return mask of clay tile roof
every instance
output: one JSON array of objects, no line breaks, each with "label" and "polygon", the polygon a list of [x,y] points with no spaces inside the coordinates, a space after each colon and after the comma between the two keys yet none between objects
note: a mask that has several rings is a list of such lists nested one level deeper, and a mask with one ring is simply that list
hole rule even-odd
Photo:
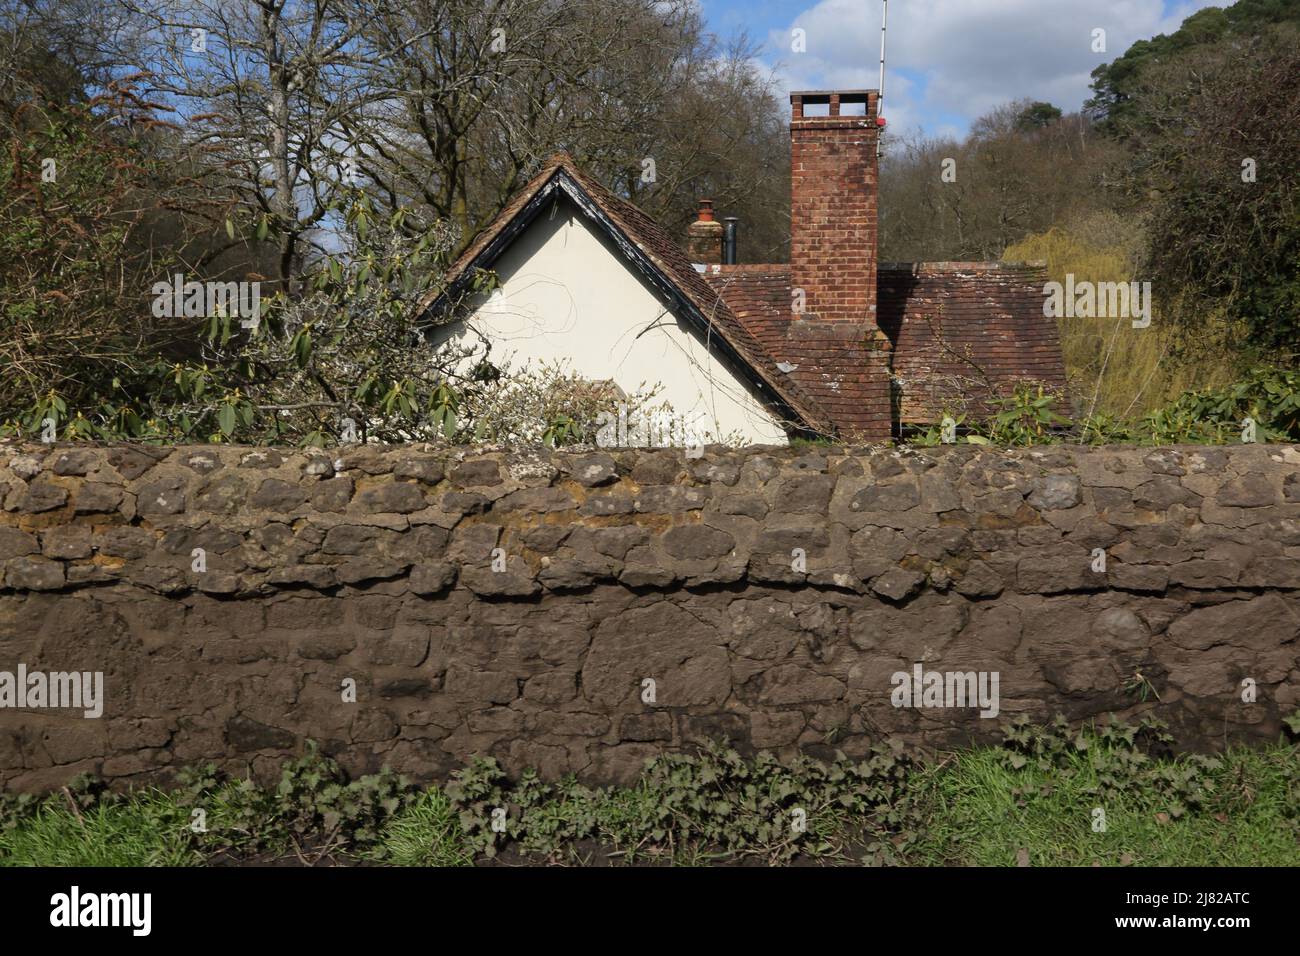
[{"label": "clay tile roof", "polygon": [[771,403],[797,426],[842,438],[888,438],[895,411],[903,424],[936,422],[947,408],[981,413],[990,398],[1008,393],[1019,381],[1030,381],[1060,392],[1067,385],[1056,324],[1042,316],[1043,266],[992,262],[880,263],[878,273],[877,331],[838,323],[805,321],[791,314],[791,269],[785,264],[710,266],[698,273],[679,246],[652,218],[581,171],[566,153],[556,153],[464,252],[448,272],[446,290],[421,303],[425,314],[463,286],[477,269],[486,269],[559,188],[614,238],[644,275],[684,306],[685,317],[718,337],[725,353],[745,369]]},{"label": "clay tile roof", "polygon": [[855,435],[872,439],[888,438],[892,431],[891,394],[887,349],[878,348],[869,328],[800,320],[791,314],[791,274],[789,265],[709,265],[703,277],[753,335],[806,393],[812,394],[831,415],[841,435]]},{"label": "clay tile roof", "polygon": [[[1066,383],[1057,327],[1042,315],[1042,284],[1045,277],[1041,265],[988,262],[881,263],[878,268],[877,320],[892,346],[892,371],[900,422],[912,424],[938,421],[946,408],[986,411],[988,398],[1008,393],[1018,381],[1037,382],[1054,391],[1063,391]],[[817,355],[818,343],[805,341],[801,348],[790,340],[801,324],[790,315],[790,266],[778,264],[711,267],[704,276],[758,340],[780,361],[794,363],[797,355],[814,363],[838,362],[843,358],[835,341],[820,343],[826,354]]]},{"label": "clay tile roof", "polygon": [[946,407],[978,414],[988,410],[987,400],[1010,392],[1019,381],[1040,384],[1052,391],[1063,392],[1067,384],[1056,322],[1043,316],[1044,269],[1041,264],[986,263],[881,263],[878,275],[878,316],[881,327],[894,344],[893,372],[900,392],[899,420],[908,423],[938,421]]},{"label": "clay tile roof", "polygon": [[634,260],[643,259],[664,280],[677,292],[704,332],[710,327],[722,346],[744,365],[772,402],[790,415],[792,424],[828,434],[836,432],[836,416],[777,369],[775,360],[696,270],[675,241],[654,220],[631,203],[615,195],[579,169],[566,152],[553,155],[534,178],[520,190],[460,256],[448,271],[446,290],[431,295],[419,306],[422,315],[437,307],[447,296],[460,290],[477,269],[488,269],[512,238],[516,221],[526,226],[527,213],[557,189],[561,189],[602,226],[613,229],[615,239]]},{"label": "clay tile roof", "polygon": [[703,276],[715,292],[723,298],[733,313],[770,353],[783,360],[780,353],[786,337],[791,318],[791,272],[788,265],[755,265],[706,266]]}]

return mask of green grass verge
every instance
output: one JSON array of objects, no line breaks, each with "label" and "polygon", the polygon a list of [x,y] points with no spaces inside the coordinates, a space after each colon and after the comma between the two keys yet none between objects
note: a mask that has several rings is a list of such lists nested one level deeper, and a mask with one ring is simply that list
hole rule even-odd
[{"label": "green grass verge", "polygon": [[1124,789],[1102,799],[1098,795],[1104,774],[1083,754],[1072,755],[1069,776],[1057,768],[1009,770],[997,749],[984,749],[956,755],[949,764],[930,772],[931,798],[925,823],[903,861],[910,865],[1016,866],[1019,851],[1026,850],[1030,865],[1259,866],[1300,866],[1300,835],[1294,802],[1299,759],[1295,747],[1280,747],[1234,750],[1220,757],[1221,766],[1202,776],[1213,795],[1204,808],[1172,815],[1169,799],[1147,787]]},{"label": "green grass verge", "polygon": [[85,779],[41,800],[0,796],[0,866],[171,866],[250,861],[350,862],[405,866],[462,866],[496,857],[505,861],[589,865],[628,863],[709,864],[719,862],[1007,866],[1021,865],[1300,866],[1300,747],[1285,742],[1208,757],[1168,754],[1169,737],[1156,724],[1070,731],[1060,722],[1050,729],[1013,724],[1002,743],[917,762],[896,749],[880,749],[863,760],[819,764],[804,757],[785,765],[766,755],[749,759],[716,744],[695,755],[666,755],[653,762],[637,786],[593,789],[571,780],[551,785],[528,773],[513,782],[490,760],[475,761],[444,788],[416,789],[390,773],[348,781],[333,762],[312,752],[287,764],[276,788],[222,778],[206,767],[183,774],[173,790],[146,789],[118,796]]},{"label": "green grass verge", "polygon": [[0,832],[0,866],[82,866],[93,867],[198,865],[204,862],[204,856],[189,843],[182,826],[183,817],[172,795],[154,789],[133,794],[130,800],[120,803],[95,805],[83,811],[53,799],[39,807],[33,815]]}]

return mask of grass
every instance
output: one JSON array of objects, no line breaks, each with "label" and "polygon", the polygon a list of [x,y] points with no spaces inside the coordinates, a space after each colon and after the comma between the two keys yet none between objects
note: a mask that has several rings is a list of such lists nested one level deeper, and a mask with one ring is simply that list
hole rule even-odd
[{"label": "grass", "polygon": [[414,804],[400,812],[385,828],[384,838],[377,851],[368,854],[371,859],[397,866],[467,866],[473,864],[473,853],[460,838],[460,829],[456,813],[447,797],[439,789],[431,789],[422,794]]},{"label": "grass", "polygon": [[156,790],[135,793],[130,800],[119,804],[104,804],[76,812],[66,804],[55,801],[46,803],[33,816],[14,827],[0,832],[0,865],[21,867],[36,866],[132,867],[197,865],[203,862],[203,856],[189,845],[182,826],[189,814],[177,806],[172,795]]},{"label": "grass", "polygon": [[[1288,803],[1288,785],[1297,775],[1295,748],[1279,747],[1260,750],[1237,749],[1223,756],[1222,767],[1205,775],[1217,798],[1205,812],[1187,812],[1177,819],[1170,815],[1168,800],[1141,788],[1125,789],[1107,799],[1096,796],[1101,776],[1084,753],[1070,757],[1071,774],[1028,767],[1012,772],[995,749],[985,749],[958,755],[951,764],[931,774],[932,804],[928,826],[902,862],[911,865],[1015,866],[1019,849],[1028,849],[1030,865],[1077,866],[1101,865],[1184,866],[1300,866],[1300,834]],[[1094,810],[1104,809],[1105,832],[1093,830]]]},{"label": "grass", "polygon": [[[1192,756],[1152,760],[1122,737],[1086,732],[1082,749],[1051,736],[1046,748],[995,746],[962,751],[915,767],[885,809],[911,806],[889,837],[889,862],[907,866],[1014,866],[1019,858],[1035,866],[1300,866],[1300,822],[1296,815],[1300,785],[1300,748],[1287,744],[1230,750],[1212,761]],[[250,785],[226,783],[204,791],[209,835],[195,835],[189,828],[195,802],[194,792],[148,789],[86,807],[59,793],[41,802],[35,813],[0,815],[0,866],[177,866],[230,861],[228,833],[276,832],[272,815],[259,820],[239,811],[237,793]],[[782,859],[787,836],[729,855],[685,837],[689,829],[663,820],[669,796],[646,779],[633,787],[603,789],[570,785],[492,798],[529,802],[527,827],[504,854],[507,861],[577,865],[666,862],[689,866],[742,860],[770,862]],[[462,828],[460,809],[442,788],[422,790],[380,827],[371,843],[332,850],[328,861],[408,866],[466,866],[482,859],[483,836]],[[801,856],[825,863],[860,864],[873,820],[841,809],[810,813]],[[255,858],[315,862],[311,833],[292,836],[298,850],[272,839]],[[1098,807],[1105,811],[1105,829],[1093,827]]]}]

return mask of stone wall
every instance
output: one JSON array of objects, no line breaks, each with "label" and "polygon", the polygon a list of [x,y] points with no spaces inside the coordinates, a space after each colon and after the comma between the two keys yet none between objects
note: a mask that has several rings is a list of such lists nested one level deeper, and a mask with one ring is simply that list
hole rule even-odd
[{"label": "stone wall", "polygon": [[[199,760],[262,773],[311,737],[355,772],[387,764],[420,778],[441,778],[475,752],[595,781],[628,780],[648,756],[707,737],[730,738],[741,748],[857,753],[884,737],[941,747],[992,736],[1004,718],[1158,711],[1184,739],[1208,748],[1239,738],[1274,738],[1300,698],[1300,450],[1294,447],[1038,449],[711,449],[695,460],[682,451],[454,454],[419,446],[305,452],[247,448],[0,444],[0,671],[103,671],[106,703],[100,720],[68,710],[0,709],[0,783],[25,791],[61,785],[79,771],[142,780]],[[891,675],[921,664],[924,670],[999,674],[999,719],[981,719],[976,709],[893,707]],[[1254,681],[1256,701],[1243,702],[1244,680]]]}]

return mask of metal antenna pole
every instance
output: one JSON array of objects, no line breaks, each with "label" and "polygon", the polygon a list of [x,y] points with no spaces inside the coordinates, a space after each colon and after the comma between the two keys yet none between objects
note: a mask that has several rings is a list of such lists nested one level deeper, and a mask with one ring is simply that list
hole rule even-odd
[{"label": "metal antenna pole", "polygon": [[[883,0],[881,38],[880,67],[880,75],[879,80],[877,117],[879,117],[885,93],[885,52],[887,17],[888,0]],[[881,141],[878,129],[877,142],[877,159],[881,153]]]}]

